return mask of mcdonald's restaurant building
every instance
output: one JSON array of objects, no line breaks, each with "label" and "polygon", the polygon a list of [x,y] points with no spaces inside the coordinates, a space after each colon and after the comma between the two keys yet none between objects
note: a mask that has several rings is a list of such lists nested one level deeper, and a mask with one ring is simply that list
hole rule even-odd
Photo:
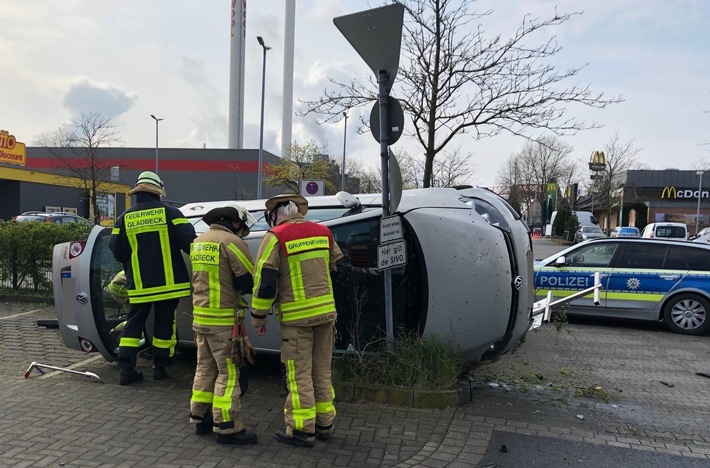
[{"label": "mcdonald's restaurant building", "polygon": [[688,231],[692,236],[698,230],[710,225],[710,170],[705,175],[703,171],[668,169],[664,170],[631,170],[621,173],[616,185],[622,186],[612,197],[610,211],[598,193],[594,199],[590,196],[577,200],[576,210],[593,211],[601,227],[612,229],[619,225],[619,215],[622,211],[621,224],[625,226],[635,226],[641,229],[651,222],[680,222],[688,225]]},{"label": "mcdonald's restaurant building", "polygon": [[[157,171],[166,186],[166,201],[179,206],[187,202],[244,199],[255,199],[257,191],[259,149],[218,149],[148,148],[105,147],[99,149],[100,167],[110,177],[100,185],[97,204],[102,216],[102,224],[108,225],[130,205],[132,200],[126,195],[142,171]],[[87,183],[76,175],[89,164],[85,155],[68,148],[27,147],[3,129],[0,133],[0,196],[3,202],[0,206],[0,219],[9,220],[15,215],[28,211],[71,211],[90,219],[94,207],[89,206],[91,198],[85,187]],[[277,164],[281,159],[264,150],[262,160],[266,164]],[[275,194],[281,189],[264,185],[262,190],[264,198]]]}]

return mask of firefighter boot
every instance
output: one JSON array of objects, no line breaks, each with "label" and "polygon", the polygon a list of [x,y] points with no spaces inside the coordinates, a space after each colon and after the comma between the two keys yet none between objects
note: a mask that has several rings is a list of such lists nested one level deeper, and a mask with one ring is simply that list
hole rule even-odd
[{"label": "firefighter boot", "polygon": [[244,429],[238,432],[229,434],[216,434],[216,442],[222,444],[231,444],[242,445],[255,444],[257,441],[257,437],[255,433],[245,430]]},{"label": "firefighter boot", "polygon": [[153,380],[162,380],[167,377],[167,375],[165,367],[159,366],[155,366],[153,369]]},{"label": "firefighter boot", "polygon": [[213,432],[213,420],[212,411],[210,408],[202,418],[194,414],[190,414],[191,420],[199,420],[195,428],[195,434],[201,436]]},{"label": "firefighter boot", "polygon": [[139,372],[134,369],[121,369],[119,375],[119,385],[127,385],[141,381],[143,377],[142,373]]},{"label": "firefighter boot", "polygon": [[280,442],[299,447],[313,447],[315,439],[315,434],[303,432],[304,431],[293,430],[291,435],[288,435],[287,429],[279,429],[275,434],[275,439]]}]

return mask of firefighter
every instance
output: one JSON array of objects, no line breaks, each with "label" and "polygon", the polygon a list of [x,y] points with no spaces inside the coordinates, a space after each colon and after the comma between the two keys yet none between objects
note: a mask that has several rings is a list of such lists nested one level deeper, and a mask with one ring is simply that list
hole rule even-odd
[{"label": "firefighter", "polygon": [[331,367],[336,311],[330,272],[336,270],[336,262],[343,256],[328,227],[304,220],[308,207],[307,200],[300,195],[276,195],[267,200],[265,216],[271,228],[262,239],[257,256],[254,276],[255,281],[252,299],[251,324],[260,336],[265,333],[268,314],[272,307],[281,326],[281,362],[285,372],[288,393],[284,407],[285,427],[276,431],[275,438],[281,442],[302,447],[313,447],[315,439],[329,440],[336,411],[333,403],[334,395],[331,377]]},{"label": "firefighter", "polygon": [[203,435],[215,430],[217,443],[226,444],[254,444],[257,440],[256,434],[247,430],[242,421],[241,412],[239,370],[248,359],[253,364],[253,350],[244,330],[244,313],[247,306],[242,294],[250,294],[253,286],[253,262],[247,246],[242,238],[250,233],[246,209],[236,203],[213,209],[204,215],[203,221],[210,226],[209,230],[199,235],[192,244],[190,256],[193,273],[193,327],[197,349],[197,362],[190,405],[190,423],[196,424],[195,434]]},{"label": "firefighter", "polygon": [[117,220],[109,242],[109,247],[117,260],[124,268],[130,307],[125,327],[121,333],[117,362],[119,369],[119,385],[127,385],[142,380],[143,375],[134,369],[142,335],[150,310],[154,309],[154,325],[152,341],[153,351],[153,378],[158,381],[166,377],[165,368],[170,365],[176,346],[175,314],[179,299],[190,295],[190,279],[180,250],[189,253],[190,245],[195,236],[194,228],[179,210],[162,202],[160,197],[165,194],[163,183],[156,173],[145,171],[140,174],[134,187],[127,194],[136,196],[135,204],[124,212]]}]

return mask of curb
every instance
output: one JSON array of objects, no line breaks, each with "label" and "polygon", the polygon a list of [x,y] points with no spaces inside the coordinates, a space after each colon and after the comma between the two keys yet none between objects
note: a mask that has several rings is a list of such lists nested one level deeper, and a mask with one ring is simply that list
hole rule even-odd
[{"label": "curb", "polygon": [[337,400],[346,402],[361,401],[407,407],[426,408],[442,408],[460,406],[470,402],[470,391],[468,382],[459,382],[455,386],[444,389],[422,389],[338,381],[334,381],[333,385]]}]

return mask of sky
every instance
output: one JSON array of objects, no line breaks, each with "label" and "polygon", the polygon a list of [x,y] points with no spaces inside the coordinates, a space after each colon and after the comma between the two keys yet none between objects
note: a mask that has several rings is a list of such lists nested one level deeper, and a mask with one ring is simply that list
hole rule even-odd
[{"label": "sky", "polygon": [[[125,147],[155,147],[155,116],[160,117],[159,142],[160,148],[226,148],[228,140],[230,0],[61,0],[1,0],[0,5],[0,127],[30,146],[41,133],[55,130],[82,112],[98,112],[111,117]],[[545,31],[555,35],[562,50],[551,62],[560,71],[583,67],[567,84],[590,85],[592,92],[622,97],[624,102],[601,109],[569,104],[566,115],[602,126],[561,138],[574,148],[573,156],[582,163],[588,162],[591,152],[600,148],[616,134],[639,149],[638,161],[647,169],[695,169],[710,156],[710,3],[704,0],[598,0],[594,1],[536,0],[507,1],[483,0],[470,2],[470,10],[493,12],[479,21],[487,33],[508,36],[527,14],[544,19],[556,12],[583,12],[560,26]],[[296,0],[294,91],[294,111],[304,110],[299,100],[316,100],[328,85],[328,77],[368,79],[372,72],[333,24],[333,18],[380,6],[380,1],[342,0]],[[246,39],[244,148],[259,148],[263,50],[255,38],[260,35],[271,49],[266,55],[264,149],[281,156],[281,129],[284,37],[284,0],[247,0]],[[379,169],[379,145],[369,133],[357,134],[357,115],[369,116],[370,104],[351,112],[345,136],[343,122],[319,125],[317,115],[293,116],[292,142],[303,144],[313,138],[339,160],[346,142],[346,157]],[[505,133],[477,141],[467,134],[454,139],[451,148],[470,154],[471,183],[493,187],[503,163],[522,148],[526,140]],[[413,138],[404,135],[392,148],[419,157],[424,153]],[[405,131],[413,128],[405,119]],[[397,82],[391,92],[397,96]]]}]

